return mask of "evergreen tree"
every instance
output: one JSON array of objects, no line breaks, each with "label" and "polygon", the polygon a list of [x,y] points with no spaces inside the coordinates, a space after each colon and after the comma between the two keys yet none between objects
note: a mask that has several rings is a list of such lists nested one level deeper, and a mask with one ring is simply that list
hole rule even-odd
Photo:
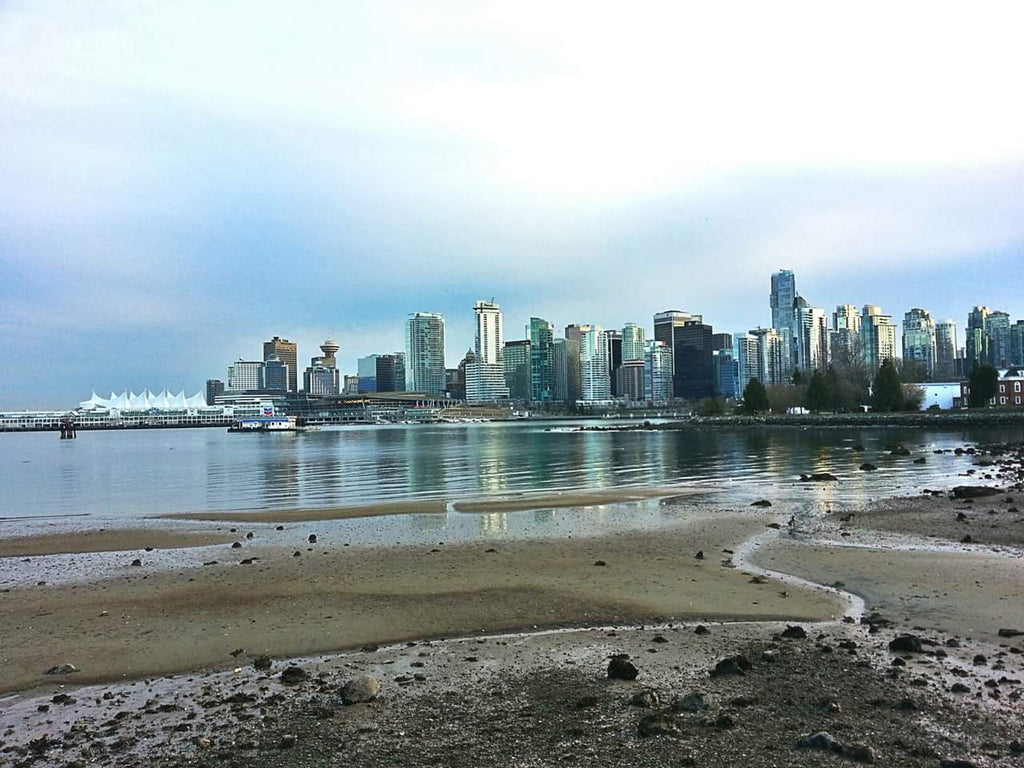
[{"label": "evergreen tree", "polygon": [[812,375],[807,389],[805,405],[811,411],[815,413],[830,409],[832,402],[832,393],[828,382],[825,376],[820,371],[815,370]]},{"label": "evergreen tree", "polygon": [[755,414],[760,412],[769,410],[770,406],[766,390],[758,379],[754,377],[749,382],[745,388],[743,394],[743,402],[745,412]]},{"label": "evergreen tree", "polygon": [[976,365],[970,375],[970,387],[969,404],[970,408],[986,407],[989,401],[998,392],[998,372],[992,365]]},{"label": "evergreen tree", "polygon": [[901,380],[898,372],[891,359],[886,359],[880,367],[874,381],[872,397],[872,410],[883,412],[898,411],[902,410],[904,401]]}]

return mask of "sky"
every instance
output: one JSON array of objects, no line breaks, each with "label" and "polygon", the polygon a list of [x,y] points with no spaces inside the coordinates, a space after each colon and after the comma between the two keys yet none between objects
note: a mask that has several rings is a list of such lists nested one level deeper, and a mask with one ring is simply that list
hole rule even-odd
[{"label": "sky", "polygon": [[1024,8],[1020,3],[859,3],[341,2],[80,2],[0,2],[0,226],[0,410],[71,407],[94,391],[199,390],[237,358],[260,359],[263,341],[277,334],[297,342],[303,366],[328,335],[338,340],[342,370],[354,374],[356,357],[401,349],[408,312],[445,313],[449,367],[473,344],[473,301],[494,298],[503,308],[506,339],[521,338],[529,316],[615,328],[671,308],[701,313],[720,332],[770,325],[769,278],[775,269],[794,269],[799,292],[814,306],[879,304],[899,322],[907,308],[923,307],[963,328],[970,307],[980,303],[1024,319],[1024,99],[1020,99]]}]

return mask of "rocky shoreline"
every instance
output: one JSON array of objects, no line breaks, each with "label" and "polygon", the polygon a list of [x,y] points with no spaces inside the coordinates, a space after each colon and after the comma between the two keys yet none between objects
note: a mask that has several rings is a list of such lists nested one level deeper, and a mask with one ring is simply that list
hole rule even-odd
[{"label": "rocky shoreline", "polygon": [[898,413],[782,414],[707,416],[694,416],[688,419],[661,423],[645,422],[638,424],[580,426],[580,431],[669,431],[699,427],[893,427],[935,428],[964,427],[1019,427],[1024,425],[1024,410],[1006,410],[986,409],[980,410],[902,412]]}]

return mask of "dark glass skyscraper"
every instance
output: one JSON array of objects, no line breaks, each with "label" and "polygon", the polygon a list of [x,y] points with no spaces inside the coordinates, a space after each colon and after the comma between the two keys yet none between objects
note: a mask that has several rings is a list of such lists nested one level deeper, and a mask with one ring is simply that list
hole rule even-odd
[{"label": "dark glass skyscraper", "polygon": [[550,322],[536,317],[531,317],[527,330],[527,335],[530,346],[530,386],[529,399],[533,402],[540,403],[549,402],[555,399],[554,327]]}]

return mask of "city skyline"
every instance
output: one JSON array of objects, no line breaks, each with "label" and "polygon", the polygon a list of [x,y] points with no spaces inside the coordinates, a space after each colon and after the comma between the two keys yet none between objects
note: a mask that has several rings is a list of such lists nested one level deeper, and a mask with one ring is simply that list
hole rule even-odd
[{"label": "city skyline", "polygon": [[339,341],[341,369],[354,374],[356,358],[403,348],[405,314],[428,310],[446,315],[446,364],[453,367],[473,341],[472,302],[496,294],[512,341],[535,315],[561,328],[572,322],[618,329],[669,308],[701,313],[716,330],[740,331],[769,325],[767,276],[782,267],[800,275],[800,294],[829,314],[836,304],[879,305],[898,322],[910,307],[926,308],[937,322],[954,319],[961,334],[975,304],[1024,316],[1024,105],[1012,97],[1024,55],[1014,39],[1021,11],[959,13],[886,8],[843,17],[841,36],[818,8],[657,8],[649,15],[531,4],[454,6],[311,6],[306,15],[258,3],[98,9],[60,3],[6,3],[0,11],[0,130],[6,151],[0,154],[0,331],[12,340],[0,370],[0,409],[65,406],[97,390],[198,388],[206,378],[222,378],[230,360],[258,358],[261,343],[279,334],[297,343],[300,369],[328,336]]}]

